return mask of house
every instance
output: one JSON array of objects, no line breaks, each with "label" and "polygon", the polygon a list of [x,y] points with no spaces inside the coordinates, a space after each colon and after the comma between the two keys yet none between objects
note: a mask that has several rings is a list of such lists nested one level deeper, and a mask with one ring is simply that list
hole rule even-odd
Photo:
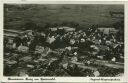
[{"label": "house", "polygon": [[66,32],[73,31],[77,30],[75,28],[67,27],[63,26],[65,27],[54,27],[49,29],[52,31],[57,31],[59,29],[60,30],[64,30]]},{"label": "house", "polygon": [[118,30],[114,28],[108,28],[102,27],[97,29],[99,30],[105,34],[116,33],[118,32]]}]

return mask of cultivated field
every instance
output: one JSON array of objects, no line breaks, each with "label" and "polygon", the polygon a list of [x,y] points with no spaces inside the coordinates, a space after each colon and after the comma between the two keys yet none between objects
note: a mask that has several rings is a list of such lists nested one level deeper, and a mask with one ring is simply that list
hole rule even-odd
[{"label": "cultivated field", "polygon": [[110,12],[122,12],[124,11],[123,8],[125,6],[121,5],[72,5],[68,4],[68,5],[33,5],[24,5],[26,4],[18,5],[6,5],[5,3],[4,8],[5,6],[4,13],[4,23],[5,27],[3,28],[20,29],[27,28],[27,29],[31,28],[35,26],[39,26],[35,28],[45,28],[51,25],[51,27],[64,24],[62,25],[72,26],[74,23],[74,27],[78,26],[78,28],[87,28],[93,26],[91,25],[96,25],[103,26],[112,27],[114,23],[120,22],[121,18],[112,18],[112,15],[111,17]]}]

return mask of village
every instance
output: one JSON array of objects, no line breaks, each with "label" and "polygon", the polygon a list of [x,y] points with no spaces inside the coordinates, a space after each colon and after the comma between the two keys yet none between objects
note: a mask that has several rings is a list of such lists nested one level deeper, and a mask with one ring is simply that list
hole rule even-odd
[{"label": "village", "polygon": [[19,34],[19,31],[9,30],[4,30],[5,33],[8,33],[8,35],[5,34],[4,43],[4,61],[5,65],[4,69],[5,75],[10,76],[10,75],[19,76],[85,76],[90,77],[105,76],[116,76],[121,75],[125,71],[123,70],[124,64],[124,47],[123,38],[121,37],[117,37],[117,36],[120,32],[119,30],[112,28],[89,28],[85,31],[79,30],[75,30],[75,28],[65,27],[59,27],[55,28],[49,28],[46,32],[32,31],[34,30],[21,31]]}]

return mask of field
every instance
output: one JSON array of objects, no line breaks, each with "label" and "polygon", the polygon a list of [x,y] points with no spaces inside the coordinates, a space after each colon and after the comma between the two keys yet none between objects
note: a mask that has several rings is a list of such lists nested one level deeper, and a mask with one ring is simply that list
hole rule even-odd
[{"label": "field", "polygon": [[[113,18],[110,14],[110,12],[123,12],[124,10],[124,6],[122,5],[85,5],[71,4],[63,5],[65,4],[55,5],[57,4],[49,5],[39,5],[33,4],[28,5],[22,4],[5,4],[4,7],[4,28],[7,29],[26,29],[39,28],[45,28],[50,26],[51,27],[59,25],[63,25],[61,24],[68,26],[82,28],[84,29],[92,26],[93,25],[97,25],[103,27],[113,27],[113,24],[116,23],[120,22],[121,18]],[[70,25],[72,24],[76,25],[74,26]]]}]

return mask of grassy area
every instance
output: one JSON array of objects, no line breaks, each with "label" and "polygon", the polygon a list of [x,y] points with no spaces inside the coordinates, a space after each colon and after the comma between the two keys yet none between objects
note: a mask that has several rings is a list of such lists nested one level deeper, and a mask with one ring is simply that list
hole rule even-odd
[{"label": "grassy area", "polygon": [[[86,28],[90,27],[93,25],[106,26],[110,27],[111,26],[115,23],[120,21],[120,19],[116,18],[111,18],[110,11],[115,12],[123,12],[124,6],[122,5],[83,5],[85,4],[80,5],[76,4],[77,5],[69,4],[62,4],[58,5],[54,4],[50,5],[39,5],[33,4],[28,5],[22,4],[18,5],[10,4],[5,4],[4,7],[4,23],[5,27],[3,28],[12,29],[16,29],[29,28],[34,27],[38,28],[39,27],[44,28],[46,27],[46,24],[52,25],[56,25],[67,24],[68,26],[68,23],[78,24],[80,26],[78,27]],[[31,26],[27,26],[26,24],[31,24]],[[37,27],[35,26],[39,26]],[[70,27],[70,24],[69,25]]]}]

